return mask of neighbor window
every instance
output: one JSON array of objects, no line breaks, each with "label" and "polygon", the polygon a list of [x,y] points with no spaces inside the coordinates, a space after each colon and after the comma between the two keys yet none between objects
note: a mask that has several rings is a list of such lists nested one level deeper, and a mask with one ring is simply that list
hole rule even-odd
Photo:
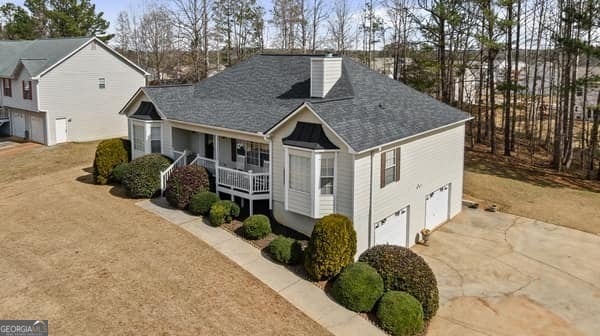
[{"label": "neighbor window", "polygon": [[291,190],[303,192],[310,192],[311,171],[311,162],[310,158],[294,155],[289,155],[289,187]]},{"label": "neighbor window", "polygon": [[99,77],[98,82],[99,89],[105,89],[106,87],[106,82],[105,78],[100,78]]},{"label": "neighbor window", "polygon": [[145,152],[145,137],[144,126],[134,125],[133,128],[133,134],[134,150],[139,151]]},{"label": "neighbor window", "polygon": [[383,161],[384,165],[383,173],[384,175],[383,181],[384,181],[383,185],[386,185],[396,180],[396,150],[391,150],[383,153],[384,157]]},{"label": "neighbor window", "polygon": [[24,81],[22,82],[23,90],[23,99],[30,100],[32,100],[32,82],[30,81]]},{"label": "neighbor window", "polygon": [[151,128],[151,152],[154,153],[161,153],[161,127],[159,126],[154,126],[152,127]]},{"label": "neighbor window", "polygon": [[3,95],[8,97],[12,97],[12,83],[11,79],[4,78],[2,81],[3,85]]},{"label": "neighbor window", "polygon": [[334,175],[334,158],[321,158],[320,177],[320,190],[322,195],[333,195]]}]

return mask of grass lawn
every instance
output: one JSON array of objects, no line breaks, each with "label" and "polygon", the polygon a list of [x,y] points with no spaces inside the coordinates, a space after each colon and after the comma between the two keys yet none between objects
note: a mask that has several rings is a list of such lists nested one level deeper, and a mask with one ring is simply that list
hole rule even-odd
[{"label": "grass lawn", "polygon": [[[0,316],[16,319],[48,319],[52,334],[131,335],[137,334],[178,335],[328,335],[328,332],[258,280],[203,242],[184,230],[134,205],[135,201],[122,198],[120,188],[92,185],[89,167],[95,143],[59,145],[51,148],[38,148],[16,154],[0,156],[0,170],[4,172],[0,184],[3,191],[0,207],[3,218],[0,222],[0,235],[2,280],[0,284]],[[89,165],[75,167],[83,162]]]},{"label": "grass lawn", "polygon": [[499,157],[494,158],[487,154],[475,151],[466,151],[464,192],[467,199],[474,199],[486,206],[493,203],[498,205],[502,211],[596,234],[600,234],[600,182],[586,180],[566,174],[560,174],[542,167],[531,168]]}]

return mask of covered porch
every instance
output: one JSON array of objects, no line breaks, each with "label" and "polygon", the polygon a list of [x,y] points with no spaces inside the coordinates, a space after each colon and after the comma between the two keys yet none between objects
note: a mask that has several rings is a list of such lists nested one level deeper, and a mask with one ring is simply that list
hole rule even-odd
[{"label": "covered porch", "polygon": [[[222,134],[204,132],[172,126],[170,130],[170,149],[165,154],[169,155],[175,160],[171,168],[183,165],[197,165],[206,168],[214,177],[216,192],[220,194],[228,194],[233,201],[238,196],[241,200],[241,205],[245,207],[245,201],[248,201],[249,213],[254,214],[254,200],[270,200],[270,153],[269,144],[258,140],[252,141]],[[170,171],[165,171],[164,182],[165,186]]]}]

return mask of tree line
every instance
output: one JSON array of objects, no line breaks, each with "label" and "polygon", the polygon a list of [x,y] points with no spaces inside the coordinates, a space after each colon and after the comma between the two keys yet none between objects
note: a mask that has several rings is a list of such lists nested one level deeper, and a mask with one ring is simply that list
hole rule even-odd
[{"label": "tree line", "polygon": [[[115,36],[106,36],[123,53],[152,72],[156,82],[195,82],[260,52],[311,53],[331,51],[353,57],[368,66],[472,114],[473,118],[468,127],[469,145],[486,147],[492,154],[525,157],[534,165],[547,165],[559,171],[576,172],[587,178],[600,178],[599,147],[600,119],[600,20],[598,14],[600,3],[596,0],[366,0],[359,4],[349,0],[274,0],[270,9],[255,0],[157,0],[120,13],[115,23]],[[105,34],[109,24],[88,0],[26,0],[23,7],[7,4],[0,7],[0,34],[4,39],[27,39],[41,37]]]}]

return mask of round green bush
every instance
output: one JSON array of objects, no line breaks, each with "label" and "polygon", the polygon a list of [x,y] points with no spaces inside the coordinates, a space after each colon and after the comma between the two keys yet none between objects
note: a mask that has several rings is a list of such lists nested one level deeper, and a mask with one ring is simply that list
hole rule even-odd
[{"label": "round green bush", "polygon": [[189,206],[192,196],[197,193],[209,190],[210,185],[208,172],[205,168],[195,165],[186,166],[175,168],[168,179],[165,191],[165,196],[168,202],[174,207],[180,209],[185,209]]},{"label": "round green bush", "polygon": [[191,213],[195,215],[204,216],[208,215],[213,204],[220,200],[217,194],[212,192],[204,191],[205,192],[200,192],[193,195],[190,201],[189,208],[188,208]]},{"label": "round green bush", "polygon": [[122,181],[123,186],[125,187],[130,197],[137,198],[151,198],[160,192],[160,173],[168,168],[171,164],[171,160],[164,156],[159,154],[149,154],[136,159],[130,162],[129,168],[124,175]]},{"label": "round green bush", "polygon": [[233,218],[238,217],[240,212],[239,206],[235,203],[231,201],[218,201],[212,205],[209,214],[209,219],[212,226],[221,226],[222,224],[231,222]]},{"label": "round green bush", "polygon": [[370,312],[384,292],[384,285],[381,277],[374,268],[365,263],[358,262],[349,265],[345,267],[335,280],[332,287],[331,293],[336,301],[345,307],[353,311],[360,312]]},{"label": "round green bush", "polygon": [[305,255],[304,265],[307,272],[314,280],[320,280],[332,278],[338,274],[342,268],[354,261],[354,256],[356,252],[356,234],[350,219],[342,215],[337,214],[333,214],[324,217],[317,221],[312,232]]},{"label": "round green bush", "polygon": [[380,326],[394,336],[410,336],[415,335],[423,331],[424,326],[423,317],[423,310],[419,301],[409,294],[405,292],[395,291],[388,291],[383,296],[379,302],[376,314],[380,322]]},{"label": "round green bush", "polygon": [[359,261],[367,263],[377,270],[383,279],[386,290],[404,291],[415,297],[422,305],[425,319],[429,320],[434,316],[438,309],[439,305],[439,293],[435,276],[432,270],[422,257],[418,255],[409,249],[403,247],[391,245],[378,245],[367,250],[359,257]]},{"label": "round green bush", "polygon": [[113,169],[111,173],[111,179],[116,182],[121,183],[124,176],[129,168],[129,164],[127,163],[121,163],[116,166]]},{"label": "round green bush", "polygon": [[264,215],[254,215],[247,218],[244,222],[242,228],[243,233],[245,237],[251,240],[258,240],[263,238],[267,236],[271,231],[271,226],[270,221],[268,217]]},{"label": "round green bush", "polygon": [[268,251],[271,256],[277,261],[286,264],[292,265],[300,263],[302,259],[303,253],[301,244],[295,239],[282,236],[277,236],[268,246]]},{"label": "round green bush", "polygon": [[120,139],[110,139],[99,142],[95,153],[95,157],[93,165],[93,175],[95,183],[100,184],[106,184],[110,181],[112,170],[118,165],[122,163],[127,163],[129,160],[129,153],[124,140]]}]

